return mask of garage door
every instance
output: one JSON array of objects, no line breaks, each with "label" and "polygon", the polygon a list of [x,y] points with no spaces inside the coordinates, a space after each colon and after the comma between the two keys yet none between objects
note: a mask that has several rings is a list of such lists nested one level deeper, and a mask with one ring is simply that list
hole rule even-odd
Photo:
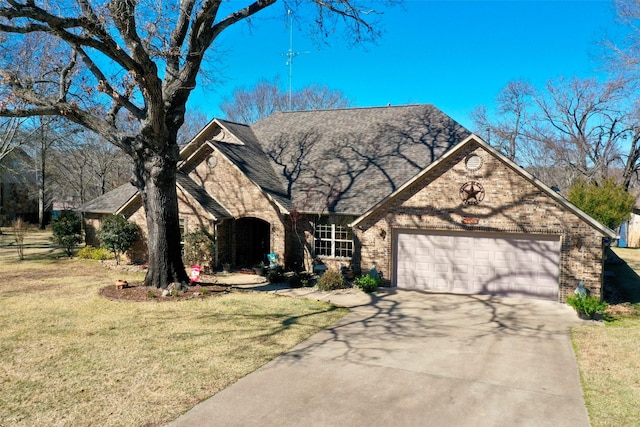
[{"label": "garage door", "polygon": [[558,236],[538,236],[509,234],[432,232],[398,231],[395,235],[395,271],[396,285],[400,288],[452,293],[471,294],[481,293],[557,300],[558,295],[560,240]]}]

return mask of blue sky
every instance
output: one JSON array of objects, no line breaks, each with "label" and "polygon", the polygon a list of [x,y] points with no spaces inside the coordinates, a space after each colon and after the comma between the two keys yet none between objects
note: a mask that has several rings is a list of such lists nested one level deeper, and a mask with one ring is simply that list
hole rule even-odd
[{"label": "blue sky", "polygon": [[[597,44],[607,32],[615,32],[613,4],[605,0],[524,1],[516,0],[489,1],[479,0],[462,1],[406,0],[403,7],[387,9],[382,17],[385,33],[376,45],[350,48],[345,41],[337,36],[329,40],[330,46],[319,46],[294,24],[293,51],[302,52],[293,62],[293,90],[312,84],[321,84],[341,91],[359,107],[421,103],[432,103],[466,127],[473,127],[468,114],[479,104],[492,108],[496,94],[512,79],[526,79],[540,89],[550,79],[575,76],[582,77],[597,76],[601,63]],[[282,17],[282,2],[255,19],[251,30],[244,24],[224,32],[214,59],[215,64],[221,64],[224,81],[214,84],[201,84],[191,97],[189,106],[205,114],[208,119],[222,116],[219,104],[239,86],[251,87],[262,78],[270,79],[278,76],[283,86],[288,87],[288,69],[284,55],[289,49],[289,29]]]}]

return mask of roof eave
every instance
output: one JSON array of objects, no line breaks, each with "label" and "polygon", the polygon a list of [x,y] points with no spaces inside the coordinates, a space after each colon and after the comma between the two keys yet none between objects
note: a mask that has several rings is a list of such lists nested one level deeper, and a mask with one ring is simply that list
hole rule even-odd
[{"label": "roof eave", "polygon": [[138,202],[141,197],[140,193],[137,190],[136,193],[119,208],[114,212],[111,214],[116,215],[124,215],[124,211],[125,212],[135,203],[133,202]]},{"label": "roof eave", "polygon": [[208,143],[216,150],[216,154],[221,156],[249,181],[258,188],[263,195],[274,204],[276,205],[282,214],[286,215],[290,214],[289,208],[287,208],[267,192],[262,187],[243,172],[238,165],[234,162],[227,156],[226,156],[222,150],[217,149],[213,143]]},{"label": "roof eave", "polygon": [[228,215],[219,217],[216,216],[205,208],[188,190],[178,183],[176,185],[196,203],[208,214],[210,220],[215,221],[213,222],[218,222],[225,219],[233,218],[233,217],[226,207],[225,207],[213,197],[209,195],[212,199],[216,201],[220,207],[226,211]]}]

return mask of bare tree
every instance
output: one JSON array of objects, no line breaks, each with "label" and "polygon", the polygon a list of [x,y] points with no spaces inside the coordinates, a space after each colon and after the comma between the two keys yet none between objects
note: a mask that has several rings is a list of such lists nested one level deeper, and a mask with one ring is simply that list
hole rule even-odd
[{"label": "bare tree", "polygon": [[2,160],[14,150],[22,145],[26,140],[20,132],[20,128],[21,120],[15,118],[0,121],[0,168]]},{"label": "bare tree", "polygon": [[352,104],[341,91],[332,90],[325,86],[317,85],[308,86],[293,92],[291,96],[291,106],[289,106],[289,94],[279,86],[278,79],[274,77],[273,81],[261,80],[252,88],[237,88],[229,99],[224,99],[220,107],[228,120],[234,121],[246,124],[252,124],[276,112],[291,110],[297,111],[302,110],[342,108]]},{"label": "bare tree", "polygon": [[[219,0],[184,0],[180,2],[60,0],[56,2],[25,0],[8,0],[0,3],[0,36],[3,50],[0,59],[0,116],[23,117],[35,115],[63,117],[97,133],[129,155],[134,163],[134,184],[141,195],[146,215],[148,232],[149,266],[145,284],[164,288],[174,281],[187,282],[188,278],[181,258],[176,181],[178,154],[177,134],[185,119],[186,103],[197,82],[207,54],[220,34],[233,25],[246,21],[263,10],[276,4],[277,0],[248,0],[240,7],[237,2],[223,2]],[[376,22],[378,15],[371,12],[370,2],[378,6],[382,3],[363,0],[289,0],[282,12],[289,8],[298,19],[309,18],[321,35],[332,33],[335,28],[344,28],[353,43],[377,37]]]},{"label": "bare tree", "polygon": [[496,121],[488,119],[486,107],[482,106],[476,108],[472,113],[472,117],[480,135],[483,135],[485,139],[512,160],[516,160],[521,150],[527,149],[523,146],[525,137],[524,132],[530,118],[528,116],[532,106],[535,90],[531,84],[522,80],[510,81],[501,91],[496,98]]},{"label": "bare tree", "polygon": [[620,175],[628,189],[632,176],[639,170],[640,148],[638,144],[638,116],[629,98],[634,92],[635,85],[632,80],[617,78],[602,82],[595,79],[560,79],[546,84],[546,91],[535,91],[529,85],[518,82],[510,82],[497,98],[496,118],[491,120],[484,106],[475,110],[476,126],[485,131],[491,143],[511,158],[525,165],[546,182],[562,183],[566,189],[578,178],[597,182],[609,176]]},{"label": "bare tree", "polygon": [[185,120],[178,133],[178,146],[183,147],[193,139],[210,121],[206,115],[196,110],[189,110],[185,112]]},{"label": "bare tree", "polygon": [[129,157],[116,147],[107,143],[94,134],[81,133],[62,144],[57,145],[51,152],[50,160],[48,164],[48,173],[51,179],[51,188],[57,199],[68,203],[73,206],[85,203],[128,181],[132,170]]},{"label": "bare tree", "polygon": [[550,82],[547,86],[547,97],[538,97],[537,102],[539,109],[536,125],[531,128],[531,138],[543,143],[548,155],[590,181],[599,181],[608,176],[612,166],[619,168],[623,167],[622,158],[622,143],[629,131],[629,114],[625,109],[625,102],[630,92],[630,88],[627,81],[618,79],[602,83],[594,79],[575,79],[569,81],[562,79],[556,82]]},{"label": "bare tree", "polygon": [[[605,42],[608,50],[606,55],[611,72],[623,76],[626,80],[633,79],[637,83],[640,79],[640,0],[614,0],[615,7],[619,21],[623,28],[627,30],[625,35],[614,41],[610,39]],[[640,161],[640,102],[636,91],[628,100],[635,104],[635,110],[631,115],[630,125],[627,134],[629,145],[628,155],[626,157],[623,176],[625,188],[629,188],[634,178],[639,179]]]},{"label": "bare tree", "polygon": [[272,83],[266,80],[261,80],[252,88],[239,88],[235,89],[230,99],[224,99],[220,106],[227,120],[233,121],[246,124],[252,124],[278,111],[284,111],[287,107],[286,95],[278,86],[276,78]]},{"label": "bare tree", "polygon": [[48,163],[50,159],[50,153],[58,144],[62,144],[78,131],[78,127],[67,122],[64,122],[57,117],[35,117],[31,120],[34,131],[31,135],[28,145],[31,149],[31,156],[35,162],[36,185],[37,187],[36,192],[38,203],[38,223],[40,229],[44,229],[46,225],[45,213],[51,206],[53,199],[49,186],[49,174],[50,168]]},{"label": "bare tree", "polygon": [[607,54],[612,71],[615,73],[623,72],[628,74],[630,72],[639,75],[640,69],[640,0],[614,0],[615,8],[622,28],[627,30],[625,36],[614,40],[608,39],[605,43],[609,50]]}]

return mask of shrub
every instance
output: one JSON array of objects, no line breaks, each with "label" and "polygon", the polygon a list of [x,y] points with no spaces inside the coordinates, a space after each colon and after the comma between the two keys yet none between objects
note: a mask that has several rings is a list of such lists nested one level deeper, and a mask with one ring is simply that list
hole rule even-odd
[{"label": "shrub", "polygon": [[359,277],[354,280],[354,285],[364,291],[368,293],[376,291],[378,287],[382,284],[382,279],[374,277],[368,274],[364,276]]},{"label": "shrub", "polygon": [[108,249],[104,248],[95,248],[90,245],[88,245],[78,251],[77,256],[84,259],[103,260],[109,259],[112,257],[112,253]]},{"label": "shrub", "polygon": [[94,248],[91,255],[91,259],[98,260],[105,260],[113,258],[113,254],[108,249],[104,248]]},{"label": "shrub", "polygon": [[604,301],[601,301],[599,297],[593,296],[588,296],[574,295],[566,298],[567,304],[574,308],[574,309],[580,313],[584,313],[588,318],[593,318],[596,313],[601,314],[608,304]]},{"label": "shrub", "polygon": [[92,246],[88,245],[83,248],[82,248],[78,251],[77,256],[82,259],[92,259],[92,253],[94,248]]},{"label": "shrub", "polygon": [[137,225],[129,221],[122,216],[118,215],[107,216],[103,221],[101,228],[98,233],[98,237],[104,247],[113,252],[116,260],[116,264],[120,264],[120,255],[130,249],[136,241],[138,237],[138,229]]},{"label": "shrub", "polygon": [[318,289],[324,291],[328,291],[338,289],[343,289],[347,287],[346,281],[342,275],[338,272],[334,270],[326,270],[322,276],[318,279],[317,284]]},{"label": "shrub", "polygon": [[185,234],[184,239],[184,246],[183,259],[186,265],[200,265],[208,268],[212,267],[213,259],[215,252],[215,244],[214,237],[205,230],[201,229],[202,230],[195,231]]},{"label": "shrub", "polygon": [[312,287],[315,285],[314,274],[307,272],[301,272],[299,273],[295,273],[288,278],[290,288]]},{"label": "shrub", "polygon": [[569,190],[567,197],[569,201],[600,222],[612,229],[616,229],[621,223],[628,219],[635,205],[635,196],[627,191],[623,184],[618,184],[614,178],[608,178],[599,183],[589,183],[581,179],[577,180]]},{"label": "shrub", "polygon": [[53,238],[55,242],[64,247],[68,256],[72,256],[72,249],[82,241],[82,224],[81,219],[74,211],[64,210],[59,213],[57,217],[52,220],[52,224]]},{"label": "shrub", "polygon": [[270,268],[267,274],[267,280],[271,283],[281,283],[285,281],[284,268],[280,266],[275,267],[271,269]]}]

